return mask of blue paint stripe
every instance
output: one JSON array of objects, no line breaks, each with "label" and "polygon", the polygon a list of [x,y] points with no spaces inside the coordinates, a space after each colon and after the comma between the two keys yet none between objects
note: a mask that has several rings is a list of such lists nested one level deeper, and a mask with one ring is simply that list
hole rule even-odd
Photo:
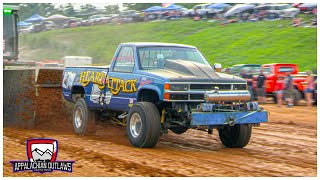
[{"label": "blue paint stripe", "polygon": [[[246,115],[250,113],[251,112],[216,112],[212,113],[198,112],[193,112],[192,114],[192,118],[191,125],[223,125],[228,117],[232,117],[231,116],[235,119],[237,119]],[[266,111],[260,111],[262,112],[257,112],[249,116],[239,120],[235,123],[239,124],[258,123],[267,122],[268,120],[268,116]]]}]

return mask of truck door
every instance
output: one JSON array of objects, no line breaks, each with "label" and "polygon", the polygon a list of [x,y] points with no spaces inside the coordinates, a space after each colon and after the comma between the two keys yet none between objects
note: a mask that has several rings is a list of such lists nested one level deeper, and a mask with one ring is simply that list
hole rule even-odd
[{"label": "truck door", "polygon": [[114,60],[112,69],[109,72],[106,81],[107,88],[106,89],[106,94],[112,97],[111,98],[108,108],[116,110],[126,111],[137,101],[136,97],[138,85],[138,75],[134,73],[135,65],[135,59],[136,55],[134,53],[134,47],[129,45],[125,45],[120,47],[121,48],[116,56]]}]

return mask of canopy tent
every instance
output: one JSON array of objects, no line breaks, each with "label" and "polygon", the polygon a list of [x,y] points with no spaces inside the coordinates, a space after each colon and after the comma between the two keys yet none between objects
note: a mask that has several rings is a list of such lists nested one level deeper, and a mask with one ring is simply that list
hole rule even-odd
[{"label": "canopy tent", "polygon": [[27,19],[23,21],[29,23],[40,22],[44,20],[45,18],[37,14],[35,14],[33,15]]},{"label": "canopy tent", "polygon": [[149,8],[148,8],[143,11],[146,12],[151,12],[164,11],[165,9],[165,8],[158,6],[154,6]]},{"label": "canopy tent", "polygon": [[171,5],[164,9],[165,10],[178,10],[183,8],[185,7],[181,6],[172,4]]},{"label": "canopy tent", "polygon": [[33,23],[28,23],[24,21],[20,21],[22,22],[18,22],[17,25],[18,27],[29,26]]},{"label": "canopy tent", "polygon": [[44,20],[51,21],[53,21],[66,20],[71,18],[62,15],[56,14],[51,16],[50,16]]},{"label": "canopy tent", "polygon": [[49,17],[44,20],[47,21],[52,21],[57,25],[61,26],[65,24],[70,18],[71,17],[62,16],[64,15],[54,14],[56,15],[49,16]]},{"label": "canopy tent", "polygon": [[222,9],[226,7],[229,7],[230,5],[222,3],[217,3],[215,4],[210,5],[206,8],[211,9]]},{"label": "canopy tent", "polygon": [[228,10],[224,15],[224,17],[232,16],[232,15],[243,12],[247,10],[253,9],[255,6],[256,5],[246,4],[239,4],[241,5],[237,5]]}]

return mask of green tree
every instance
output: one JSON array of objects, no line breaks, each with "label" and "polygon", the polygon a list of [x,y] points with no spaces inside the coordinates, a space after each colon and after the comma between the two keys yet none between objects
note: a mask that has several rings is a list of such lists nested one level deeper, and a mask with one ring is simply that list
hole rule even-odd
[{"label": "green tree", "polygon": [[63,7],[63,14],[66,16],[70,16],[68,17],[75,16],[76,13],[72,4],[70,3],[69,3]]},{"label": "green tree", "polygon": [[109,5],[104,7],[105,9],[106,14],[118,14],[119,12],[119,6],[117,5]]},{"label": "green tree", "polygon": [[91,4],[86,4],[81,6],[80,7],[80,13],[83,14],[89,14],[97,12],[97,10],[95,6]]},{"label": "green tree", "polygon": [[130,10],[135,10],[139,11],[144,10],[150,7],[155,6],[162,6],[162,4],[160,3],[125,3],[124,2],[123,7],[127,7],[129,11]]}]

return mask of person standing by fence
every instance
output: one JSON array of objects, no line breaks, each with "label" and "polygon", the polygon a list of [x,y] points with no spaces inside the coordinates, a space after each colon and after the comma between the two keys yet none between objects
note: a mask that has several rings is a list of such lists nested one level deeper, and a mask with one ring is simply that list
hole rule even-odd
[{"label": "person standing by fence", "polygon": [[312,106],[312,94],[315,88],[314,78],[312,74],[311,75],[311,71],[306,71],[306,72],[308,76],[306,81],[307,85],[307,86],[304,92],[305,94],[307,105],[308,108],[311,108]]},{"label": "person standing by fence", "polygon": [[277,79],[276,83],[275,90],[277,101],[277,106],[280,107],[282,106],[283,90],[284,90],[284,83],[283,81],[284,77],[280,76],[278,76]]},{"label": "person standing by fence", "polygon": [[250,91],[251,96],[250,101],[253,101],[254,97],[252,86],[253,75],[251,74],[253,73],[250,69],[248,73],[246,73],[243,71],[241,75],[241,77],[245,79],[247,82],[248,88],[249,93]]},{"label": "person standing by fence", "polygon": [[257,78],[257,90],[258,102],[266,103],[265,102],[265,91],[266,77],[263,73],[263,69],[260,69],[260,73],[258,77]]},{"label": "person standing by fence", "polygon": [[294,93],[293,86],[293,82],[292,84],[293,79],[291,75],[291,71],[289,71],[288,70],[287,75],[285,82],[285,86],[286,84],[285,89],[286,93],[285,94],[286,100],[288,103],[287,107],[292,107],[293,105]]}]

